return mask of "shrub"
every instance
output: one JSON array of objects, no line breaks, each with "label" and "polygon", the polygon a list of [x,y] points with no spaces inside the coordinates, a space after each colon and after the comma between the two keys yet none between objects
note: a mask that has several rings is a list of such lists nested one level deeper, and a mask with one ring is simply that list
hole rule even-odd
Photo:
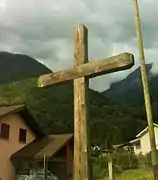
[{"label": "shrub", "polygon": [[122,170],[132,169],[136,169],[138,166],[138,160],[134,153],[132,151],[126,150],[121,150],[114,152],[113,156],[114,162],[114,166],[118,167]]},{"label": "shrub", "polygon": [[[132,169],[136,169],[138,166],[138,160],[134,153],[132,151],[124,150],[118,150],[120,151],[115,151],[112,155],[113,158],[114,168],[115,173],[118,173],[124,171],[122,170]],[[108,174],[108,154],[104,154],[102,153],[97,157],[93,157],[93,173],[95,178],[101,178]]]},{"label": "shrub", "polygon": [[102,154],[97,157],[93,157],[93,174],[94,178],[101,178],[105,177],[106,173],[107,175],[108,169],[108,161],[107,156],[103,156],[103,154]]},{"label": "shrub", "polygon": [[137,156],[138,160],[138,164],[140,168],[141,167],[146,166],[144,167],[149,166],[151,166],[152,165],[151,160],[151,153],[149,153],[145,155],[140,154]]}]

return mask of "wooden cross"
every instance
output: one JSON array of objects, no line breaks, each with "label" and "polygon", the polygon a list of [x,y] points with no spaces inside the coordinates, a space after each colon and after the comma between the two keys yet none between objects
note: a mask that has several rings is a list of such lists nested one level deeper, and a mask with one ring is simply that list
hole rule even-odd
[{"label": "wooden cross", "polygon": [[90,160],[91,160],[89,131],[88,118],[87,91],[89,84],[89,78],[95,77],[97,76],[114,72],[131,68],[134,64],[134,56],[129,53],[123,53],[106,59],[88,62],[88,31],[86,27],[82,24],[77,27],[75,31],[74,41],[74,61],[75,67],[65,69],[57,72],[44,75],[40,76],[38,80],[38,87],[44,87],[46,86],[64,82],[71,80],[73,80],[74,84],[74,180],[92,180],[91,173],[91,164]]}]

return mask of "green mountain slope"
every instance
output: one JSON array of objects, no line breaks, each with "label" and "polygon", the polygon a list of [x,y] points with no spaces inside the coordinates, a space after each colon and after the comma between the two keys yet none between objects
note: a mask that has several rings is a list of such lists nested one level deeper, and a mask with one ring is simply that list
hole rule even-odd
[{"label": "green mountain slope", "polygon": [[42,74],[51,72],[52,71],[45,66],[37,61],[33,58],[26,55],[20,54],[14,54],[7,52],[0,52],[0,84],[4,83],[8,83],[14,81],[21,80],[26,78],[37,77]]},{"label": "green mountain slope", "polygon": [[[11,83],[0,86],[0,105],[5,105],[26,104],[35,117],[38,123],[47,134],[73,132],[73,91],[72,82],[62,85],[58,85],[52,86],[45,88],[37,88],[37,81],[36,77],[31,79],[27,79],[22,81],[16,82]],[[105,145],[109,142],[116,143],[132,139],[135,135],[141,128],[145,126],[145,122],[138,117],[134,117],[134,115],[124,108],[117,105],[113,105],[105,98],[103,98],[101,94],[90,89],[89,88],[90,111],[89,115],[91,127],[92,142],[95,143]]]},{"label": "green mountain slope", "polygon": [[[9,105],[22,104],[26,104],[36,119],[38,123],[41,127],[47,134],[73,132],[73,89],[72,82],[66,83],[66,84],[50,86],[45,88],[37,88],[37,77],[42,74],[50,72],[50,70],[35,60],[28,56],[26,57],[30,60],[26,61],[24,60],[23,55],[16,55],[17,59],[10,59],[7,55],[0,59],[0,106]],[[90,125],[91,129],[92,143],[98,144],[106,146],[110,143],[118,143],[127,141],[135,137],[136,133],[138,133],[142,128],[146,126],[146,122],[144,120],[144,110],[142,109],[113,104],[106,97],[104,93],[104,95],[89,88],[89,109],[90,107],[89,116]],[[6,72],[3,70],[8,68],[8,64],[15,64],[9,67],[10,69]],[[17,64],[20,60],[21,65]]]},{"label": "green mountain slope", "polygon": [[[121,104],[138,105],[143,105],[144,101],[143,93],[141,76],[140,67],[138,68],[127,76],[127,77],[122,80],[111,84],[110,88],[106,91],[102,92],[102,95],[106,95],[107,96],[114,102],[121,103]],[[152,62],[151,64],[146,64],[150,89],[150,92],[152,96],[152,100],[155,101],[156,93],[157,95],[157,90],[156,86],[158,85],[158,75],[153,75],[151,71],[153,66]]]},{"label": "green mountain slope", "polygon": [[[146,119],[145,112],[145,110],[143,110],[143,115],[144,113],[143,117],[140,112],[140,109],[145,109],[144,100],[144,96],[142,86],[141,76],[140,67],[138,68],[130,74],[124,79],[115,83],[111,84],[111,86],[108,90],[101,93],[103,96],[107,97],[114,103],[120,104],[126,106],[136,106],[135,111],[139,113],[141,118]],[[146,65],[148,75],[149,87],[150,91],[151,99],[153,114],[153,118],[154,122],[158,123],[158,112],[157,114],[158,108],[158,93],[157,89],[158,83],[158,74],[152,74],[152,67],[155,65],[151,63]]]}]

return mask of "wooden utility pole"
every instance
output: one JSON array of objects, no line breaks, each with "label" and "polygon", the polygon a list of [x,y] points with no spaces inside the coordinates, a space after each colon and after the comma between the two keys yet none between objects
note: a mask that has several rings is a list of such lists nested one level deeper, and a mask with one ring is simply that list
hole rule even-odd
[{"label": "wooden utility pole", "polygon": [[88,32],[87,28],[83,25],[79,25],[75,32],[74,57],[75,63],[75,67],[65,69],[61,71],[40,76],[38,80],[38,86],[41,87],[47,86],[72,80],[74,81],[74,180],[92,180],[92,176],[91,158],[90,138],[89,131],[90,126],[88,123],[88,84],[88,79],[97,76],[114,72],[131,68],[134,64],[134,56],[129,53],[123,53],[103,60],[97,61],[88,62]]},{"label": "wooden utility pole", "polygon": [[152,110],[150,98],[149,88],[147,74],[145,60],[144,50],[143,45],[143,41],[141,31],[141,24],[139,14],[138,1],[136,0],[134,0],[134,7],[135,23],[136,31],[138,46],[139,53],[140,63],[141,74],[143,87],[145,103],[146,113],[147,117],[149,134],[151,150],[151,155],[153,168],[154,180],[158,180],[158,154],[156,148],[155,136],[153,123]]},{"label": "wooden utility pole", "polygon": [[44,165],[43,163],[44,172],[43,177],[44,175],[44,180],[48,179],[47,178],[47,173],[46,160],[46,156],[44,154]]}]

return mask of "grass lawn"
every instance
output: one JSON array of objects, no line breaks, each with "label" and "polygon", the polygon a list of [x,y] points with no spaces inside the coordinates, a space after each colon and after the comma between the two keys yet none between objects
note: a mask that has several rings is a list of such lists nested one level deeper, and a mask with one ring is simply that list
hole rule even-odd
[{"label": "grass lawn", "polygon": [[132,170],[124,171],[124,172],[120,174],[116,174],[115,176],[115,180],[153,180],[153,177],[151,169],[147,168],[144,168],[140,169]]}]

